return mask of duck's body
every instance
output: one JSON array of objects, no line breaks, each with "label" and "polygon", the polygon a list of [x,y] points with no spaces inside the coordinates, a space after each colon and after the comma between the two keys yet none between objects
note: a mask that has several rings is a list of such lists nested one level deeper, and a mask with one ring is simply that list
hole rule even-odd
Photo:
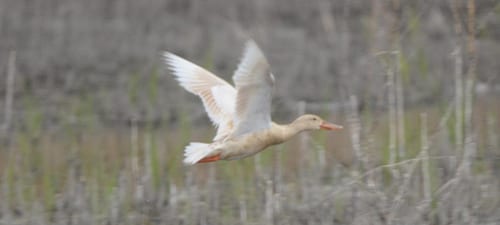
[{"label": "duck's body", "polygon": [[193,142],[186,146],[184,163],[189,164],[239,159],[251,156],[263,150],[272,145],[283,143],[301,131],[322,129],[331,130],[343,128],[334,124],[327,123],[317,116],[313,115],[303,115],[288,125],[282,125],[272,122],[270,117],[271,97],[272,86],[274,85],[274,77],[269,71],[269,65],[261,51],[253,41],[249,41],[242,60],[233,78],[236,88],[209,72],[190,62],[170,53],[165,54],[167,63],[182,86],[190,92],[200,97],[210,118],[214,124],[218,126],[218,130],[213,142],[209,144]]},{"label": "duck's body", "polygon": [[294,135],[294,132],[291,132],[286,125],[280,125],[272,122],[272,126],[268,129],[241,136],[242,137],[231,138],[227,140],[215,142],[212,145],[214,149],[214,155],[220,155],[220,159],[228,160],[232,160],[245,158],[256,154],[270,146],[279,144],[284,142]]}]

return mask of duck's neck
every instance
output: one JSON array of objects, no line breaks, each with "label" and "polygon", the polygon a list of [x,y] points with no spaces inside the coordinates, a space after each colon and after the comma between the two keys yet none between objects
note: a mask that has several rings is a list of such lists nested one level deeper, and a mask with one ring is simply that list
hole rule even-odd
[{"label": "duck's neck", "polygon": [[291,138],[301,132],[306,130],[306,129],[300,126],[300,124],[292,122],[293,123],[283,125],[275,124],[276,130],[278,131],[277,133],[279,134],[277,138],[281,141],[279,142],[283,142]]}]

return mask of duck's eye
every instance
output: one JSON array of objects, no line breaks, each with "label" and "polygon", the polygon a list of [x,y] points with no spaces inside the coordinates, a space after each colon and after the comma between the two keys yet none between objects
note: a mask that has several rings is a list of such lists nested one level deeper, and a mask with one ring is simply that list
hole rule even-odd
[{"label": "duck's eye", "polygon": [[318,120],[316,119],[318,118],[313,118],[314,121]]}]

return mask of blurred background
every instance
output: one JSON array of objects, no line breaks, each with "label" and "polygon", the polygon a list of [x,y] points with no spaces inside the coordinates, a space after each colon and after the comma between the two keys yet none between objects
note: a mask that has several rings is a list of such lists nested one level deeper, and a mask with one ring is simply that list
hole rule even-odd
[{"label": "blurred background", "polygon": [[[0,200],[0,224],[500,224],[500,52],[500,2],[492,0],[371,0],[272,0],[141,0],[0,0]],[[302,113],[316,113],[347,128],[340,132],[303,134],[289,142],[247,159],[186,167],[182,165],[182,150],[189,141],[209,142],[215,133],[198,99],[179,86],[166,69],[161,56],[163,51],[170,51],[208,69],[229,82],[239,62],[245,41],[254,38],[267,56],[276,79],[273,101],[273,119],[286,124]]]}]

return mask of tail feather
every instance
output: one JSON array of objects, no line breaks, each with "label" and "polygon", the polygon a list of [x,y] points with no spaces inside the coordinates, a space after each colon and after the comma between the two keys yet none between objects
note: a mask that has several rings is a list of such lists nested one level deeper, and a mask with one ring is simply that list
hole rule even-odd
[{"label": "tail feather", "polygon": [[184,158],[183,162],[188,165],[192,165],[197,163],[204,158],[208,157],[213,151],[212,147],[211,149],[209,145],[210,144],[196,142],[192,142],[187,146],[185,147],[184,154]]}]

